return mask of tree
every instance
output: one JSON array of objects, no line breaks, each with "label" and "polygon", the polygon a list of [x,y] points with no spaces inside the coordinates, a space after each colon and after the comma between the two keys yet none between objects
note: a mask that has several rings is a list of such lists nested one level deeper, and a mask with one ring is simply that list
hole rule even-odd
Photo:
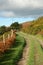
[{"label": "tree", "polygon": [[13,29],[19,30],[19,26],[20,26],[18,22],[15,22],[13,23],[9,26]]},{"label": "tree", "polygon": [[6,32],[6,26],[1,26],[0,29],[0,34],[4,34],[2,33]]}]

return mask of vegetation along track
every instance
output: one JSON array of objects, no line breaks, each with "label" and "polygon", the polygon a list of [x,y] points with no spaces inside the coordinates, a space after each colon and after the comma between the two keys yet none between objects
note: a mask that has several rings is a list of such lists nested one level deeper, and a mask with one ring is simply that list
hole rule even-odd
[{"label": "vegetation along track", "polygon": [[16,37],[16,41],[15,39],[14,42],[12,43],[14,43],[11,48],[10,48],[7,50],[1,55],[0,56],[0,65],[16,65],[16,64],[21,57],[21,55],[23,51],[25,45],[25,41],[24,38],[20,37],[22,36],[17,35]]},{"label": "vegetation along track", "polygon": [[26,45],[23,51],[22,57],[19,61],[17,65],[26,65],[26,63],[28,56],[29,46],[28,42],[29,44],[29,40],[27,38],[26,40]]},{"label": "vegetation along track", "polygon": [[[19,32],[18,34],[22,36],[26,39],[26,45],[24,49],[23,54],[24,54],[18,63],[18,65],[43,65],[43,51],[40,45],[42,43],[38,40],[40,39],[37,39],[37,37],[30,35],[24,34],[26,33]],[[25,50],[26,50],[26,51],[25,52]]]}]

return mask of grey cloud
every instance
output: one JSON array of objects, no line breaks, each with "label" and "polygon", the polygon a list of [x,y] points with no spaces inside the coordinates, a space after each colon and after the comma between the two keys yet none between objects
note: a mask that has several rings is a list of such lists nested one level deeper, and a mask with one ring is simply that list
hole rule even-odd
[{"label": "grey cloud", "polygon": [[41,9],[35,8],[37,9],[29,8],[24,8],[26,9],[18,10],[13,11],[16,15],[22,17],[20,16],[24,17],[33,16],[38,16],[43,15],[43,9]]},{"label": "grey cloud", "polygon": [[38,16],[43,15],[43,0],[0,0],[0,17],[23,17],[34,16]]}]

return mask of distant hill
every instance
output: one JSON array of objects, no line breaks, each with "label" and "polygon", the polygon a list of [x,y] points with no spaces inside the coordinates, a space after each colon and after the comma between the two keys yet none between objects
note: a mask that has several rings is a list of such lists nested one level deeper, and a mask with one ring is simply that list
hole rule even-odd
[{"label": "distant hill", "polygon": [[41,17],[40,17],[37,19],[29,22],[29,21],[22,24],[22,29],[21,30],[27,33],[32,34],[42,34],[43,36],[43,16]]}]

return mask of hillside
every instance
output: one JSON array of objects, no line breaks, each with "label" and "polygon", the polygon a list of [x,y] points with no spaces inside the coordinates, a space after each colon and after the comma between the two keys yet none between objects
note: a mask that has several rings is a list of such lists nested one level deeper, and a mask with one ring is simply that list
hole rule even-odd
[{"label": "hillside", "polygon": [[39,18],[30,22],[26,22],[22,24],[22,31],[32,34],[43,34],[43,17],[39,17]]}]

